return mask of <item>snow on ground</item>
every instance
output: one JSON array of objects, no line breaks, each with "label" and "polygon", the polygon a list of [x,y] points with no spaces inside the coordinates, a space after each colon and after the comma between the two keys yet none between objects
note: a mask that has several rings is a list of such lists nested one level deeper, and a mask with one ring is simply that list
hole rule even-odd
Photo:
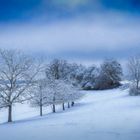
[{"label": "snow on ground", "polygon": [[50,113],[49,109],[44,110],[46,114],[42,118],[38,116],[38,110],[30,107],[24,104],[19,106],[14,106],[14,120],[17,120],[11,124],[3,123],[7,120],[5,110],[0,111],[0,118],[1,122],[0,129],[0,139],[3,140],[63,140],[140,140],[140,97],[130,97],[127,90],[113,89],[114,90],[98,91],[81,91],[86,93],[82,100],[77,103],[75,107],[68,109],[64,112],[59,110],[56,114]]}]

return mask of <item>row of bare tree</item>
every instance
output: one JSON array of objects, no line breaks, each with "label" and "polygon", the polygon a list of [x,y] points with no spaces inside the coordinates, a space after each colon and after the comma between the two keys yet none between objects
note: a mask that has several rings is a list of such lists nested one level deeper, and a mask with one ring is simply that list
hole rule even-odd
[{"label": "row of bare tree", "polygon": [[15,50],[0,50],[0,108],[8,108],[8,122],[12,122],[12,108],[15,103],[22,103],[28,100],[34,106],[40,107],[40,115],[42,115],[42,108],[43,106],[52,105],[53,107],[53,112],[55,112],[55,105],[61,103],[63,107],[63,111],[65,108],[64,103],[66,103],[74,105],[74,101],[80,98],[81,96],[76,88],[74,88],[66,79],[62,79],[59,75],[67,73],[63,73],[64,71],[62,67],[60,68],[56,61],[55,63],[46,66],[40,61],[36,60],[33,58],[22,53],[22,52]]},{"label": "row of bare tree", "polygon": [[[53,112],[56,112],[56,104],[62,104],[62,109],[65,110],[65,102],[70,108],[70,104],[74,106],[74,101],[82,97],[82,94],[78,91],[77,87],[88,89],[105,89],[109,87],[114,87],[119,84],[122,74],[122,70],[121,66],[117,61],[113,60],[107,60],[102,64],[100,68],[96,68],[96,66],[91,66],[93,67],[86,68],[82,65],[72,64],[66,63],[68,61],[55,59],[48,64],[46,64],[39,60],[24,54],[22,52],[15,50],[0,50],[0,108],[8,108],[8,122],[12,122],[12,108],[14,104],[18,103],[22,103],[28,100],[32,106],[40,108],[40,114],[42,117],[43,111],[43,107],[51,104]],[[140,90],[139,86],[140,80],[140,57],[133,57],[129,60],[128,67],[130,80],[132,80],[132,84],[130,88],[130,95],[140,95]]]}]

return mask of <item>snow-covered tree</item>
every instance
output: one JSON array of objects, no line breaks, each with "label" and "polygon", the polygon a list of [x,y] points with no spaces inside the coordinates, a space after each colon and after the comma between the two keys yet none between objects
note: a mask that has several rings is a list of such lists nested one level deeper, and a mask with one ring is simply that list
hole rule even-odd
[{"label": "snow-covered tree", "polygon": [[[75,91],[73,86],[70,81],[69,83],[69,78],[65,79],[62,75],[60,77],[60,73],[62,73],[58,70],[58,66],[57,68],[51,67],[49,70],[47,67],[46,74],[46,78],[48,82],[47,83],[48,87],[48,91],[50,96],[49,100],[50,99],[49,103],[52,104],[53,110],[53,112],[56,112],[55,107],[55,105],[60,104],[62,104],[63,110],[65,110],[65,106],[64,105],[67,101],[68,105],[69,103],[72,99],[73,94],[71,94]],[[73,101],[74,103],[74,98]]]},{"label": "snow-covered tree", "polygon": [[99,71],[97,67],[94,65],[89,67],[88,67],[85,72],[84,75],[82,83],[82,88],[85,89],[89,90],[94,89],[95,85],[95,83],[99,75]]},{"label": "snow-covered tree", "polygon": [[95,88],[98,89],[106,89],[116,87],[120,85],[120,81],[122,76],[122,68],[120,64],[115,60],[109,59],[108,59],[104,61],[102,65],[101,63],[100,72],[98,78],[97,77]]},{"label": "snow-covered tree", "polygon": [[67,93],[66,91],[64,95],[64,91],[65,83],[61,80],[53,79],[49,79],[47,83],[47,96],[48,94],[47,99],[48,104],[52,105],[52,109],[54,114],[56,112],[56,108],[55,106],[62,103],[64,105],[65,94],[67,94]]},{"label": "snow-covered tree", "polygon": [[33,87],[33,89],[31,93],[31,101],[30,99],[31,106],[35,107],[39,107],[40,111],[40,116],[44,115],[43,114],[43,106],[49,105],[48,101],[49,95],[46,93],[48,93],[47,90],[47,83],[45,79],[39,79],[39,81],[38,79]]},{"label": "snow-covered tree", "polygon": [[33,84],[34,83],[34,79],[38,73],[39,71],[39,67],[37,68],[34,64],[34,63],[33,59],[32,59],[18,51],[14,50],[0,50],[0,98],[2,101],[3,106],[8,108],[8,122],[11,122],[12,120],[12,107],[14,103],[21,103],[26,100],[28,99],[27,94],[28,93],[30,88]]},{"label": "snow-covered tree", "polygon": [[68,108],[70,108],[70,103],[71,103],[73,107],[75,100],[80,99],[78,98],[82,97],[82,95],[77,88],[76,88],[71,84],[64,81],[59,81],[59,84],[58,85],[60,90],[58,98],[60,104],[61,103],[64,111],[65,109],[64,104],[67,103],[68,103]]},{"label": "snow-covered tree", "polygon": [[66,60],[63,60],[55,59],[49,63],[46,69],[47,74],[50,74],[52,78],[53,77],[55,79],[68,80],[68,76],[70,72],[69,65]]},{"label": "snow-covered tree", "polygon": [[83,80],[86,69],[83,65],[79,65],[75,63],[73,64],[71,64],[70,67],[70,73],[69,78],[71,83],[75,86],[81,88],[83,84]]},{"label": "snow-covered tree", "polygon": [[136,84],[136,88],[138,89],[139,88],[140,78],[140,57],[139,56],[135,56],[133,57],[132,57],[129,59],[128,66],[129,75],[131,80]]},{"label": "snow-covered tree", "polygon": [[73,83],[72,84],[81,88],[84,82],[83,81],[84,76],[86,69],[83,65],[79,65],[75,63],[69,63],[65,60],[54,59],[54,60],[50,62],[46,69],[46,74],[49,75],[55,79],[68,81],[69,83]]},{"label": "snow-covered tree", "polygon": [[58,95],[59,89],[57,85],[58,84],[57,80],[51,77],[50,79],[50,74],[49,77],[48,76],[46,80],[47,84],[46,91],[48,96],[47,97],[47,103],[50,105],[52,105],[52,110],[54,114],[56,112],[55,105],[58,104],[57,99],[56,99]]},{"label": "snow-covered tree", "polygon": [[70,85],[66,84],[67,83],[62,80],[59,80],[57,83],[57,91],[58,91],[57,95],[58,93],[57,100],[59,103],[59,104],[63,104],[62,105],[63,110],[65,110],[65,103],[68,101],[69,91],[70,93],[69,86]]},{"label": "snow-covered tree", "polygon": [[[46,69],[46,76],[48,80],[48,87],[50,94],[52,98],[49,99],[51,99],[50,102],[51,103],[53,108],[53,112],[57,112],[55,110],[55,105],[60,103],[60,98],[62,98],[62,94],[63,94],[62,88],[64,87],[64,83],[63,85],[62,82],[63,80],[67,81],[68,80],[69,68],[67,62],[64,60],[54,59],[54,60],[50,62]],[[64,109],[64,102],[63,104],[63,111]]]},{"label": "snow-covered tree", "polygon": [[140,93],[139,85],[140,81],[140,57],[138,56],[133,56],[135,57],[131,57],[129,60],[128,65],[128,71],[130,80],[132,80],[132,84],[133,83],[130,88],[130,95],[139,95]]}]

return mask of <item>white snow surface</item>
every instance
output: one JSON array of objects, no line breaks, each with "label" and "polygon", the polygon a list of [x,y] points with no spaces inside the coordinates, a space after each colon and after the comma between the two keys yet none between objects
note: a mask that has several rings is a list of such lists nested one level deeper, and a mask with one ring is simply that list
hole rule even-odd
[{"label": "white snow surface", "polygon": [[59,106],[56,114],[52,113],[48,106],[45,109],[43,118],[38,116],[39,112],[37,108],[32,108],[27,104],[15,105],[13,111],[13,119],[16,120],[12,123],[5,123],[7,118],[7,110],[0,110],[0,140],[140,140],[140,98],[138,95],[137,97],[129,96],[127,90],[113,89],[114,90],[96,91],[81,91],[85,93],[85,95],[82,99],[75,104],[75,107],[70,108],[65,111],[61,111]]}]

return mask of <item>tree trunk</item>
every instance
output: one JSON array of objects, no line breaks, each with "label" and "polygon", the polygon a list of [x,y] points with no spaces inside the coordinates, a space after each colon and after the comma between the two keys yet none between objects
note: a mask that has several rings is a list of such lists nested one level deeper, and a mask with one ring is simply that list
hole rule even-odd
[{"label": "tree trunk", "polygon": [[70,105],[68,101],[68,108],[70,108]]},{"label": "tree trunk", "polygon": [[71,106],[74,106],[74,101],[72,101],[71,104]]},{"label": "tree trunk", "polygon": [[12,105],[9,105],[8,108],[8,122],[12,122]]},{"label": "tree trunk", "polygon": [[55,110],[55,104],[53,104],[53,113],[57,112]]},{"label": "tree trunk", "polygon": [[139,81],[137,79],[137,84],[136,87],[138,91],[139,85]]},{"label": "tree trunk", "polygon": [[62,104],[63,110],[65,110],[65,106],[64,103]]},{"label": "tree trunk", "polygon": [[42,106],[41,104],[40,106],[40,116],[42,116],[43,115]]}]

